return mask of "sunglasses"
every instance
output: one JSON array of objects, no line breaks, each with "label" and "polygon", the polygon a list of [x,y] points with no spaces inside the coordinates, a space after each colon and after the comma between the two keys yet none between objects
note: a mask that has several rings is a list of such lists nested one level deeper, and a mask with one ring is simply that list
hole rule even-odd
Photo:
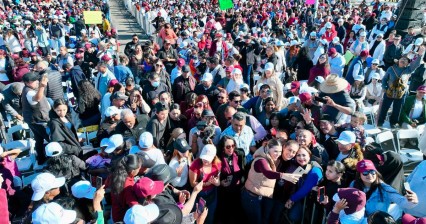
[{"label": "sunglasses", "polygon": [[232,149],[230,148],[234,149],[236,147],[235,144],[231,144],[233,145],[226,145],[225,148],[228,149]]},{"label": "sunglasses", "polygon": [[239,100],[239,101],[236,100],[232,102],[235,102],[233,103],[239,104],[243,101]]},{"label": "sunglasses", "polygon": [[374,170],[370,170],[362,172],[363,177],[364,176],[368,176],[369,174],[374,175],[376,175],[376,171]]}]

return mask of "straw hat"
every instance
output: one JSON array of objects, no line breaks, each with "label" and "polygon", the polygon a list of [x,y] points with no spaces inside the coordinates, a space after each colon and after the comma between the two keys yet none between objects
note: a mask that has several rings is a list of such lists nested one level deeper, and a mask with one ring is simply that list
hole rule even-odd
[{"label": "straw hat", "polygon": [[319,88],[321,92],[331,94],[339,92],[343,90],[348,87],[348,82],[344,79],[335,74],[332,74],[328,76],[323,83],[321,83]]}]

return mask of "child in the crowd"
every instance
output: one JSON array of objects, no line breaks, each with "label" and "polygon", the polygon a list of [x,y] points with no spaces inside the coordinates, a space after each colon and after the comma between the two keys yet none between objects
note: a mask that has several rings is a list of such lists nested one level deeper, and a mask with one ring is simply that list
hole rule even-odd
[{"label": "child in the crowd", "polygon": [[333,196],[333,195],[337,193],[339,188],[341,188],[346,187],[343,181],[342,182],[343,175],[345,171],[345,167],[343,163],[336,161],[332,160],[327,164],[327,168],[325,173],[326,179],[318,186],[320,187],[324,187],[325,189],[325,193],[324,200],[320,202],[318,197],[318,202],[324,205],[326,209],[326,214],[328,214],[332,209],[335,203],[334,201],[330,200]]},{"label": "child in the crowd", "polygon": [[355,111],[351,116],[351,121],[352,122],[341,125],[339,129],[340,129],[339,132],[347,130],[348,131],[353,131],[356,136],[356,143],[359,143],[362,148],[364,148],[366,144],[366,136],[365,131],[363,125],[365,122],[366,118],[364,114],[358,111]]},{"label": "child in the crowd", "polygon": [[[109,174],[108,167],[109,167],[111,163],[111,159],[108,157],[108,153],[105,152],[106,147],[107,148],[109,140],[108,138],[105,138],[101,140],[100,147],[100,152],[97,154],[90,157],[86,160],[86,164],[88,165],[88,173],[95,176],[100,176],[104,179],[106,179]],[[92,182],[93,184],[93,179]]]}]

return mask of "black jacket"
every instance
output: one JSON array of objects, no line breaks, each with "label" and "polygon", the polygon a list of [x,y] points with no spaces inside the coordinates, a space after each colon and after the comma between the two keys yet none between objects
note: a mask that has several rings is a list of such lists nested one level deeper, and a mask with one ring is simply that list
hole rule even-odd
[{"label": "black jacket", "polygon": [[99,142],[104,138],[109,138],[112,134],[115,131],[108,132],[108,130],[114,123],[118,123],[118,121],[116,122],[114,122],[108,118],[105,118],[105,119],[100,125],[99,129],[97,133],[97,138],[99,141]]},{"label": "black jacket", "polygon": [[85,75],[83,71],[79,65],[74,65],[76,66],[72,67],[69,73],[70,73],[71,84],[73,93],[74,93],[74,96],[78,98],[79,96],[79,90],[78,86],[81,81],[86,79]]},{"label": "black jacket", "polygon": [[[78,140],[77,133],[73,124],[71,129],[67,128],[64,122],[56,114],[53,110],[49,112],[50,120],[48,124],[50,129],[50,140],[53,142],[58,142],[62,146],[64,155],[65,154],[78,156],[82,153],[82,149]],[[67,116],[67,119],[71,122],[71,118]]]},{"label": "black jacket", "polygon": [[426,64],[421,64],[411,75],[410,80],[410,82],[411,80],[409,89],[411,92],[415,92],[419,86],[424,85],[426,84]]},{"label": "black jacket", "polygon": [[390,46],[386,48],[383,58],[383,60],[386,65],[386,67],[392,66],[394,63],[394,59],[398,59],[401,57],[404,50],[404,46],[400,44],[398,50],[394,44],[391,44]]},{"label": "black jacket", "polygon": [[3,101],[1,101],[1,103],[7,113],[11,115],[11,116],[22,115],[22,109],[21,100],[21,96],[19,96],[12,92],[11,84],[7,84],[9,85],[6,85],[2,92],[2,93],[4,97]]},{"label": "black jacket", "polygon": [[138,140],[140,135],[145,131],[149,118],[147,115],[143,114],[139,115],[136,115],[136,122],[133,128],[129,129],[123,122],[124,121],[120,121],[117,125],[114,132],[111,134],[121,134],[125,140],[132,138],[136,140]]},{"label": "black jacket", "polygon": [[216,86],[212,85],[206,90],[202,84],[198,84],[195,88],[194,92],[198,95],[206,95],[208,98],[210,103],[211,102],[215,102],[217,100],[217,96],[219,93],[219,91]]}]

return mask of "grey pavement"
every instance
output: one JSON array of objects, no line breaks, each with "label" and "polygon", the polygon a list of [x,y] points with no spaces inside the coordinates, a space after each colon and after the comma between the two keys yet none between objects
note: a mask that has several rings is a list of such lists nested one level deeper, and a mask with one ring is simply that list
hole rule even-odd
[{"label": "grey pavement", "polygon": [[137,22],[135,17],[132,16],[130,12],[127,11],[122,0],[109,0],[110,10],[110,15],[112,23],[112,27],[116,28],[119,36],[118,38],[120,45],[120,52],[123,52],[126,44],[132,40],[132,34],[141,34],[142,30],[140,26]]}]

